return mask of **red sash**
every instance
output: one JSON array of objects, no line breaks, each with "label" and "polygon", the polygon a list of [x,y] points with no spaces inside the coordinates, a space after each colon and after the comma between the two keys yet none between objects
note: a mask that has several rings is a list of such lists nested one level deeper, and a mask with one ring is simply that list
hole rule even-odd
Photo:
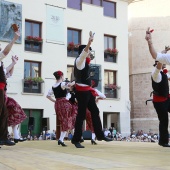
[{"label": "red sash", "polygon": [[94,97],[99,96],[97,92],[95,91],[96,90],[89,86],[81,86],[76,84],[75,88],[76,88],[77,91],[90,91]]}]

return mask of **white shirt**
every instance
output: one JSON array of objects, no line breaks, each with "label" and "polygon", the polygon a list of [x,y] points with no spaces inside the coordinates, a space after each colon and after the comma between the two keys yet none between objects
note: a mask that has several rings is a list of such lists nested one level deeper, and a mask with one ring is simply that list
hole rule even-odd
[{"label": "white shirt", "polygon": [[1,61],[6,57],[1,51],[0,53],[0,67],[1,65]]},{"label": "white shirt", "polygon": [[163,64],[167,64],[170,65],[170,54],[158,53],[157,52],[157,56],[156,61],[158,61]]},{"label": "white shirt", "polygon": [[162,76],[160,72],[162,70],[157,69],[157,68],[156,66],[151,74],[152,77],[154,82],[158,83],[162,81]]},{"label": "white shirt", "polygon": [[85,66],[86,58],[89,54],[89,51],[88,53],[83,50],[82,52],[76,60],[76,66],[78,70],[82,70]]},{"label": "white shirt", "polygon": [[101,98],[103,99],[106,99],[106,96],[98,90],[96,88],[95,90],[99,96],[96,96]]}]

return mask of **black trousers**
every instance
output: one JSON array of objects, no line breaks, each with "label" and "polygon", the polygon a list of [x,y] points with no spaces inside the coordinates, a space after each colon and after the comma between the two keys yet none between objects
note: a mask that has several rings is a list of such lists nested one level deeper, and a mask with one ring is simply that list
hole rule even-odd
[{"label": "black trousers", "polygon": [[78,102],[78,113],[76,119],[75,126],[75,130],[74,135],[72,140],[75,142],[79,142],[81,138],[82,134],[82,129],[83,121],[85,120],[86,114],[86,108],[88,108],[91,113],[92,121],[94,129],[94,131],[98,140],[102,140],[104,138],[104,134],[102,130],[102,126],[101,121],[99,115],[99,110],[97,106],[95,101],[95,97],[92,95],[90,91],[77,91],[76,94],[76,98]]},{"label": "black trousers", "polygon": [[154,107],[157,113],[159,121],[159,144],[168,144],[169,142],[169,137],[168,126],[169,122],[168,113],[170,110],[170,99],[167,100],[163,102],[153,102]]},{"label": "black trousers", "polygon": [[4,90],[0,89],[0,140],[7,140],[8,128],[7,122],[8,116],[8,114],[5,102]]}]

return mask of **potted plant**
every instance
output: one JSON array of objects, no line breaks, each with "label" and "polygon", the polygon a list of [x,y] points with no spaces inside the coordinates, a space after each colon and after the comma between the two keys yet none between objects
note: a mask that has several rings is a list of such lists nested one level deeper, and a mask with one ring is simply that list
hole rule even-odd
[{"label": "potted plant", "polygon": [[26,36],[26,40],[37,42],[42,42],[43,39],[41,37],[35,36]]},{"label": "potted plant", "polygon": [[112,48],[108,48],[106,49],[105,49],[104,53],[105,51],[105,53],[117,56],[117,55],[119,51],[115,48],[111,49]]},{"label": "potted plant", "polygon": [[24,79],[24,82],[27,83],[31,84],[32,83],[43,83],[45,81],[40,77],[32,77],[34,78],[30,77],[28,77]]},{"label": "potted plant", "polygon": [[69,51],[78,51],[79,45],[81,44],[74,44],[74,42],[69,42],[67,48]]}]

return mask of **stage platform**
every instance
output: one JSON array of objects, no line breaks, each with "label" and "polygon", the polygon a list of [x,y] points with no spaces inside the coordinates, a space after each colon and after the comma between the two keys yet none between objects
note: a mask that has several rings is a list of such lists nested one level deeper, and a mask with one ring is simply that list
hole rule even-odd
[{"label": "stage platform", "polygon": [[69,146],[65,147],[57,146],[57,141],[28,141],[19,143],[12,147],[4,146],[0,149],[0,170],[170,170],[170,148],[161,147],[157,143],[133,142],[114,141],[112,142],[97,141],[98,145],[91,145],[90,141],[88,139],[82,144],[86,147],[82,149],[78,149],[68,141],[64,142]]}]

